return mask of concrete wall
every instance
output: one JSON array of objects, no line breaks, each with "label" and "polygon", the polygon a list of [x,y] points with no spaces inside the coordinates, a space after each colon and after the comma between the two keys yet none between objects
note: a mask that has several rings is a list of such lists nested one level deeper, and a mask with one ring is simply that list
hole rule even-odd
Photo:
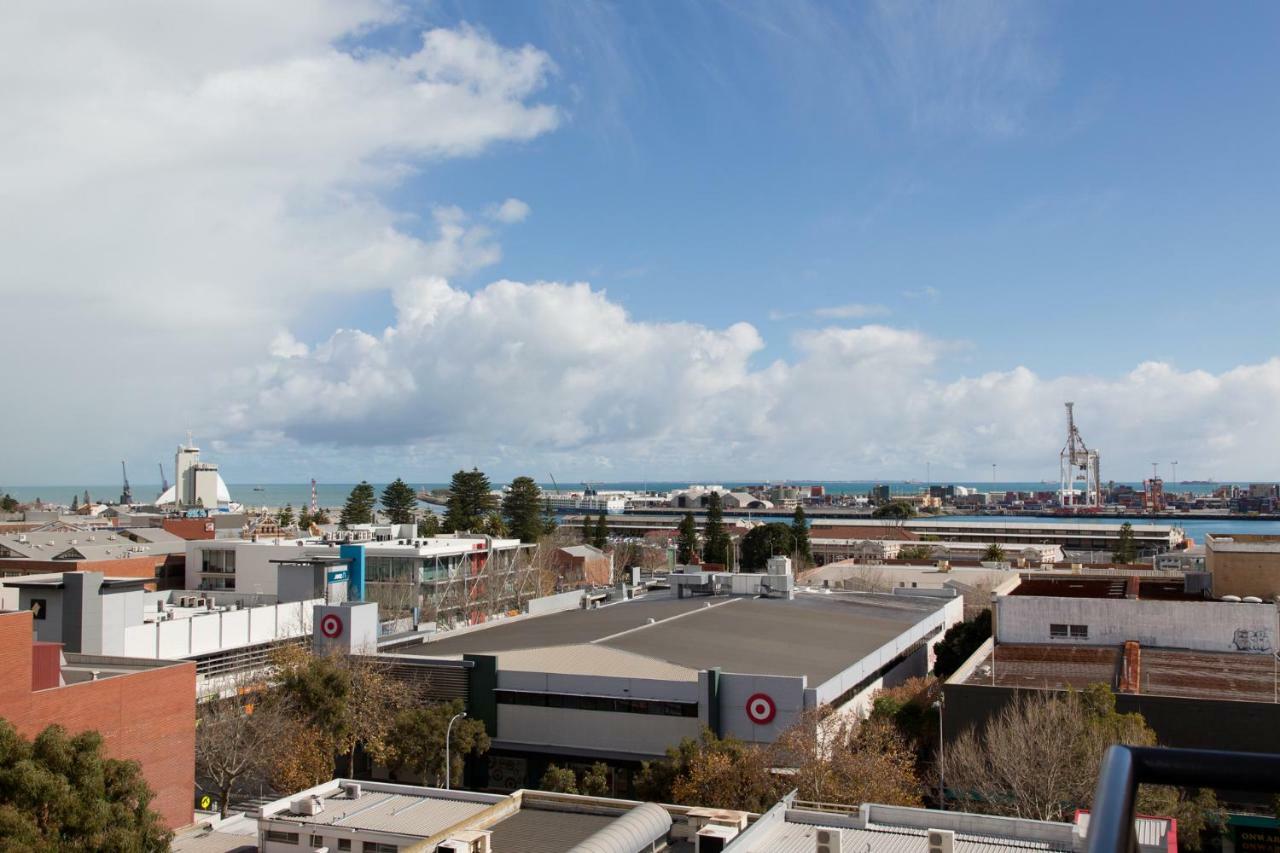
[{"label": "concrete wall", "polygon": [[[1272,605],[1195,601],[1146,601],[1138,599],[1096,599],[1013,595],[997,598],[997,642],[1008,644],[1034,643],[1108,645],[1120,645],[1131,639],[1148,646],[1215,651],[1243,651],[1267,653],[1276,645],[1277,608]],[[1088,639],[1062,639],[1049,637],[1049,624],[1088,625]]]},{"label": "concrete wall", "polygon": [[530,691],[545,693],[556,693],[687,702],[697,702],[701,697],[697,682],[604,676],[515,671],[498,669],[498,689]]},{"label": "concrete wall", "polygon": [[498,721],[498,738],[504,742],[570,749],[591,749],[614,752],[632,753],[640,757],[655,757],[663,755],[666,748],[676,745],[685,737],[698,737],[700,730],[699,718],[615,713],[513,705],[499,703],[497,711]]},{"label": "concrete wall", "polygon": [[198,589],[201,578],[202,552],[207,549],[231,549],[236,551],[236,566],[234,576],[234,588],[236,592],[277,595],[277,567],[271,560],[296,558],[305,554],[307,549],[303,546],[245,542],[208,541],[188,541],[185,574],[187,589]]},{"label": "concrete wall", "polygon": [[[749,675],[721,673],[719,688],[720,725],[722,734],[732,735],[746,742],[771,743],[784,731],[792,725],[806,708],[806,681],[804,677]],[[771,700],[776,711],[773,721],[758,724],[747,715],[747,702],[756,694],[762,694]]]},{"label": "concrete wall", "polygon": [[575,609],[581,607],[582,598],[583,594],[581,590],[572,590],[568,592],[531,599],[527,604],[527,611],[530,616],[541,615]]},{"label": "concrete wall", "polygon": [[1256,596],[1268,601],[1280,594],[1280,539],[1247,536],[1211,537],[1206,538],[1205,566],[1213,578],[1213,595],[1220,597],[1224,595]]}]

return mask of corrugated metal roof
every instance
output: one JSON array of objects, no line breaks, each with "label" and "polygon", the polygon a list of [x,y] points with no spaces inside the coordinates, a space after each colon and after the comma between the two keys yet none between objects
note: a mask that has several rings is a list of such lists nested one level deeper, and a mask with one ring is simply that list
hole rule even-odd
[{"label": "corrugated metal roof", "polygon": [[672,826],[672,816],[663,808],[653,803],[645,803],[633,809],[573,847],[567,853],[640,853],[653,848],[653,843],[659,839],[665,839]]},{"label": "corrugated metal roof", "polygon": [[491,846],[492,853],[562,853],[612,823],[616,818],[612,816],[532,809],[526,807],[492,827]]},{"label": "corrugated metal roof", "polygon": [[[840,831],[842,850],[858,853],[869,850],[873,853],[928,853],[927,830],[903,828],[877,827],[866,829],[838,829],[827,827],[832,831]],[[751,847],[743,848],[743,853],[812,853],[816,851],[819,826],[790,822],[778,826],[773,832],[763,837]],[[1069,851],[1071,847],[1061,847],[1039,842],[965,835],[957,833],[955,837],[954,853],[1005,853],[1005,851],[1054,850]]]},{"label": "corrugated metal roof", "polygon": [[408,795],[374,791],[362,794],[358,799],[351,800],[340,794],[324,798],[324,810],[313,816],[292,814],[287,811],[270,815],[271,819],[311,825],[333,825],[347,828],[422,836],[429,836],[446,829],[490,807],[490,803]]}]

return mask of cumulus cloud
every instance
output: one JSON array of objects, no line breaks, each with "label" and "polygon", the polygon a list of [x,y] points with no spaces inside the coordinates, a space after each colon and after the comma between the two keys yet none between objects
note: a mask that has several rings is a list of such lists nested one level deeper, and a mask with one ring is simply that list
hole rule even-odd
[{"label": "cumulus cloud", "polygon": [[[8,322],[2,346],[8,361],[40,366],[44,391],[67,416],[52,424],[33,407],[21,407],[0,425],[0,437],[29,446],[31,458],[59,458],[90,423],[109,458],[169,441],[219,411],[220,377],[274,353],[299,358],[307,353],[296,341],[275,335],[281,327],[329,325],[360,298],[387,292],[418,276],[465,274],[501,256],[494,234],[453,208],[393,210],[383,199],[403,177],[445,159],[478,155],[501,143],[520,143],[554,130],[562,118],[556,106],[541,99],[556,70],[550,56],[530,45],[505,45],[473,27],[426,29],[396,53],[368,45],[363,36],[380,26],[407,26],[392,2],[349,0],[203,3],[157,0],[119,5],[7,3],[0,35],[0,80],[6,81],[0,118],[0,252],[5,258],[0,284]],[[145,379],[149,393],[134,394],[125,412],[112,382],[83,382],[82,373],[105,358],[130,366],[130,375]],[[522,219],[519,201],[500,205],[497,226]],[[82,478],[86,470],[35,471],[19,476]]]},{"label": "cumulus cloud", "polygon": [[530,212],[530,208],[528,204],[519,199],[509,198],[491,210],[491,218],[502,223],[511,224],[520,222],[527,218]]},{"label": "cumulus cloud", "polygon": [[505,473],[540,471],[548,465],[594,474],[667,477],[696,475],[857,477],[913,471],[928,459],[937,471],[980,477],[994,461],[1011,475],[1052,478],[1063,436],[1062,401],[1074,400],[1085,437],[1103,450],[1104,476],[1139,477],[1150,458],[1181,458],[1185,470],[1247,477],[1280,450],[1267,419],[1280,409],[1280,359],[1215,374],[1148,362],[1117,378],[1078,376],[1043,377],[1025,368],[946,379],[953,344],[916,331],[882,325],[832,326],[795,332],[792,359],[756,363],[766,342],[752,325],[740,323],[720,329],[693,324],[639,322],[603,292],[584,284],[496,282],[470,294],[437,277],[414,280],[396,292],[397,323],[378,334],[342,329],[301,357],[276,358],[261,368],[254,391],[233,414],[233,429],[269,431],[301,446],[397,448],[426,465],[486,464]]}]

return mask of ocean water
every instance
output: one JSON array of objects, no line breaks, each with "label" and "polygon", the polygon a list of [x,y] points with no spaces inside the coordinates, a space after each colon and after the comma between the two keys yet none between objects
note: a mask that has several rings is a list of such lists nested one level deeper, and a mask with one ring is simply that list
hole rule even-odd
[{"label": "ocean water", "polygon": [[[310,504],[310,483],[234,483],[228,485],[232,499],[248,507],[281,507],[289,503],[296,508]],[[87,489],[92,499],[113,502],[120,498],[121,484],[73,485],[9,485],[0,483],[0,494],[9,493],[20,501],[31,502],[38,498],[46,502],[69,504],[73,496],[81,498]],[[917,494],[927,487],[919,482],[878,480],[858,481],[789,481],[798,486],[823,485],[830,494],[866,494],[874,485],[888,484],[893,495]],[[687,486],[691,482],[715,483],[728,487],[756,485],[761,481],[704,481],[640,481],[594,482],[593,486],[600,490],[666,491]],[[1022,481],[994,482],[968,481],[953,483],[983,491],[1054,491],[1058,484]],[[317,483],[317,498],[321,507],[331,508],[342,506],[355,483]],[[1165,484],[1168,492],[1206,494],[1225,483]],[[132,483],[134,502],[152,500],[160,494],[160,483]],[[447,483],[409,480],[414,489],[446,487]],[[581,490],[582,483],[560,483],[561,490]],[[386,484],[374,483],[375,490],[380,492]],[[540,484],[544,490],[554,489],[551,483]],[[1141,482],[1125,484],[1141,489]]]}]

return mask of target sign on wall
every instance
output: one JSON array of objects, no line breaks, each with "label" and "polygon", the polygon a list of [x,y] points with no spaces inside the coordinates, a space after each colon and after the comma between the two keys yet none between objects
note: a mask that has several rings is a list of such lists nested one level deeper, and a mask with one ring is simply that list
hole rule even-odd
[{"label": "target sign on wall", "polygon": [[761,725],[771,722],[776,715],[776,706],[771,697],[763,693],[758,693],[753,695],[747,700],[746,707],[747,716],[753,723]]},{"label": "target sign on wall", "polygon": [[341,617],[335,613],[324,614],[320,622],[320,629],[323,636],[330,639],[334,639],[342,635],[343,629],[343,623]]}]

